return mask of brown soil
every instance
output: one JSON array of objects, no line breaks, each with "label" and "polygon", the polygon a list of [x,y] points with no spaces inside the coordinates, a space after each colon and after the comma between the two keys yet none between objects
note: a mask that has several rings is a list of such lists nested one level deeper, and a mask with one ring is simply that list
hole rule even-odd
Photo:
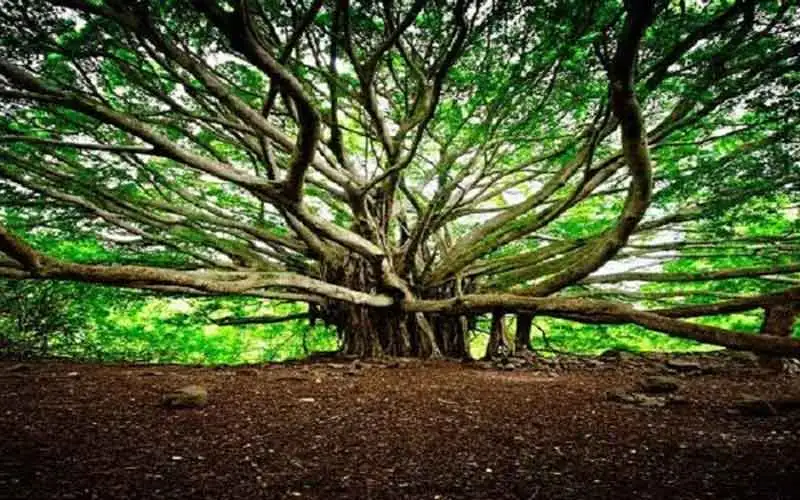
[{"label": "brown soil", "polygon": [[[136,367],[36,363],[17,371],[0,362],[0,498],[76,498],[243,499],[252,498],[601,499],[723,499],[743,498],[780,499],[800,498],[800,412],[794,411],[767,417],[744,416],[730,410],[734,401],[745,395],[774,398],[800,391],[800,379],[737,366],[710,374],[678,375],[686,401],[662,407],[641,407],[608,401],[605,391],[631,386],[647,374],[660,371],[661,363],[653,362],[594,362],[595,366],[499,371],[450,363],[404,363],[400,366],[315,364],[277,367],[240,368]],[[203,409],[168,409],[159,405],[162,394],[192,383],[208,388],[209,404]]]}]

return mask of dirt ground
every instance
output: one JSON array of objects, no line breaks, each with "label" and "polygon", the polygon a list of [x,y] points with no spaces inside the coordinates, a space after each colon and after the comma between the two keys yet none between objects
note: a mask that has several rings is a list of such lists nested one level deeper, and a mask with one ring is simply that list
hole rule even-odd
[{"label": "dirt ground", "polygon": [[[669,374],[680,382],[679,399],[664,406],[610,402],[606,391],[630,387],[649,374],[671,372],[660,359],[639,359],[552,363],[504,372],[485,365],[407,362],[386,364],[325,363],[216,369],[166,366],[97,366],[60,363],[0,364],[0,499],[96,498],[223,499],[268,498],[443,499],[793,499],[800,498],[800,411],[783,411],[767,416],[750,416],[731,409],[741,397],[780,398],[800,393],[800,377],[767,373],[748,363],[702,359],[704,370]],[[164,392],[195,383],[208,388],[209,404],[202,409],[169,409],[159,405]]]}]

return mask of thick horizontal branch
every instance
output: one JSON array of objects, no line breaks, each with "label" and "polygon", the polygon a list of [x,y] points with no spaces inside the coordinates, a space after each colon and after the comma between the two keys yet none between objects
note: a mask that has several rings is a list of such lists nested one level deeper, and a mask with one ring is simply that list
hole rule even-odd
[{"label": "thick horizontal branch", "polygon": [[650,311],[663,316],[688,318],[689,317],[698,317],[743,312],[767,306],[784,304],[792,302],[800,302],[800,287],[794,287],[786,290],[782,292],[751,297],[744,297],[714,304],[690,305]]},{"label": "thick horizontal branch", "polygon": [[777,274],[786,274],[800,272],[800,262],[782,265],[772,266],[764,266],[692,273],[667,273],[641,272],[619,273],[590,277],[583,280],[583,284],[604,283],[617,283],[627,281],[686,282],[721,280],[754,277]]},{"label": "thick horizontal branch", "polygon": [[212,294],[243,294],[270,288],[276,288],[296,290],[350,303],[378,307],[387,307],[395,302],[390,296],[365,293],[298,274],[286,272],[230,271],[187,271],[135,265],[92,265],[71,263],[51,258],[38,252],[0,225],[0,251],[22,264],[25,270],[13,268],[0,268],[0,276],[15,279],[46,279],[76,281],[142,289],[157,287],[177,288]]},{"label": "thick horizontal branch", "polygon": [[660,315],[654,312],[636,310],[630,306],[607,301],[563,298],[545,298],[503,294],[467,295],[459,298],[438,300],[420,300],[403,303],[404,310],[408,312],[416,312],[461,315],[466,314],[485,313],[499,310],[511,312],[525,312],[533,314],[570,319],[587,323],[611,324],[630,323],[673,336],[721,346],[737,350],[748,350],[772,355],[793,356],[800,356],[800,341],[789,338],[747,334],[710,326],[693,323]]}]

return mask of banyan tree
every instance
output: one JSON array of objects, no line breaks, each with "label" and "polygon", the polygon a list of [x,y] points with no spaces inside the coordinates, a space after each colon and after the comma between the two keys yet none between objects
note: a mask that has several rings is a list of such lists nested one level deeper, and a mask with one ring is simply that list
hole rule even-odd
[{"label": "banyan tree", "polygon": [[[800,301],[800,134],[800,11],[793,1],[591,0],[302,0],[4,0],[0,12],[0,275],[7,279],[71,280],[191,296],[243,295],[308,304],[308,317],[337,326],[347,355],[462,356],[466,353],[465,336],[479,315],[492,315],[493,346],[514,349],[503,333],[506,318],[515,318],[518,346],[524,349],[534,317],[554,317],[587,323],[634,324],[666,334],[734,348],[781,355],[800,355],[800,342],[790,337]],[[42,233],[61,239],[91,238],[109,249],[109,258],[89,262],[62,257],[41,245]],[[746,335],[696,318],[763,310],[763,335]]]}]

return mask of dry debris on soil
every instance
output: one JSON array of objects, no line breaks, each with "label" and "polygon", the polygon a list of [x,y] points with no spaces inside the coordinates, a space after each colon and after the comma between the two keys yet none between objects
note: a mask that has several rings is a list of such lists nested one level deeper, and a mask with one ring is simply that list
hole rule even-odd
[{"label": "dry debris on soil", "polygon": [[[800,377],[767,372],[749,360],[718,355],[699,358],[609,356],[591,359],[566,358],[536,361],[500,371],[490,364],[422,363],[411,361],[306,364],[233,368],[98,366],[58,363],[0,364],[0,497],[12,499],[154,498],[165,499],[331,498],[486,499],[800,499],[800,405],[785,403],[800,397]],[[165,393],[189,386],[202,387],[207,397],[200,408],[176,409],[162,405]],[[638,404],[608,394],[641,394],[645,382],[669,382],[675,391],[644,395],[666,404]],[[682,404],[667,404],[678,393]]]}]

